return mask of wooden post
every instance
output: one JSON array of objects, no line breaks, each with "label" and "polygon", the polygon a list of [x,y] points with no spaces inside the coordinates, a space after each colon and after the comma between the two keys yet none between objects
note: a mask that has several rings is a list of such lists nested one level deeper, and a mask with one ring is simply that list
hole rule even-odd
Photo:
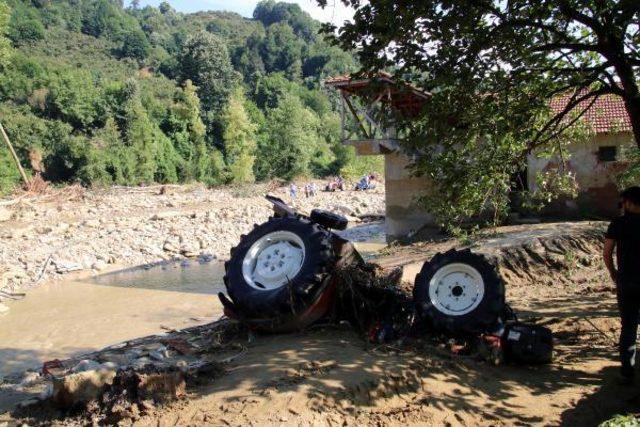
[{"label": "wooden post", "polygon": [[29,185],[29,180],[24,170],[21,165],[20,161],[11,143],[7,134],[6,133],[4,128],[0,122],[0,132],[2,136],[12,155],[18,169],[23,180],[25,185]]}]

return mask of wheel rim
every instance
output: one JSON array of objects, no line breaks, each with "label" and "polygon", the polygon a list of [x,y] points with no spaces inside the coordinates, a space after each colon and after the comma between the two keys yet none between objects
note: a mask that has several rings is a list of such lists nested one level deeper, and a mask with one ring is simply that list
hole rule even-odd
[{"label": "wheel rim", "polygon": [[438,270],[434,275],[429,284],[429,296],[432,304],[439,311],[447,315],[454,316],[461,316],[469,313],[476,309],[483,299],[485,291],[485,286],[481,274],[473,267],[467,264],[459,263],[453,263],[445,266]]},{"label": "wheel rim", "polygon": [[284,286],[300,272],[305,256],[305,248],[302,239],[294,233],[287,231],[277,231],[268,234],[259,239],[250,247],[244,258],[242,268],[245,282],[257,290],[273,290]]}]

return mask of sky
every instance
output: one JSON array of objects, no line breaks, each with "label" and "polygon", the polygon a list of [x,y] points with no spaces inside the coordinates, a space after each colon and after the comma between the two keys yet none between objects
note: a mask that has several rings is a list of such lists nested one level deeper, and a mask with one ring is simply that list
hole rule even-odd
[{"label": "sky", "polygon": [[[176,10],[183,12],[193,12],[205,10],[224,10],[236,12],[246,17],[251,17],[254,9],[259,0],[167,0]],[[307,11],[313,18],[323,22],[331,22],[335,24],[339,24],[352,17],[353,11],[345,6],[338,0],[328,0],[328,5],[324,10],[318,6],[315,0],[285,0],[288,2],[299,4],[303,10]],[[163,0],[140,0],[141,6],[151,5],[156,6],[160,4]]]}]

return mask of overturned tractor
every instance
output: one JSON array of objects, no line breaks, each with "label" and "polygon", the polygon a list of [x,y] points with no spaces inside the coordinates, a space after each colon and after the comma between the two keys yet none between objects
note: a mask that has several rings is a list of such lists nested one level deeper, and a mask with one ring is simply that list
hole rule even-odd
[{"label": "overturned tractor", "polygon": [[[348,226],[345,218],[327,211],[315,210],[308,216],[298,213],[278,198],[267,196],[274,206],[274,216],[245,235],[231,252],[230,260],[225,264],[225,283],[227,294],[218,294],[227,315],[244,323],[253,329],[274,332],[286,332],[299,330],[326,317],[340,308],[362,306],[367,297],[358,292],[343,292],[353,281],[347,284],[343,272],[350,269],[364,271],[370,270],[351,243],[331,230],[343,230]],[[493,265],[483,256],[467,249],[436,254],[432,259],[425,262],[415,280],[410,310],[405,309],[407,304],[379,304],[368,317],[370,324],[392,317],[398,318],[397,311],[411,311],[411,315],[400,316],[407,331],[417,324],[422,333],[431,332],[456,336],[489,334],[500,337],[502,343],[531,362],[549,362],[552,345],[549,331],[543,328],[519,324],[506,304],[504,284]],[[354,316],[342,316],[353,322]],[[345,304],[344,297],[347,293],[349,301]],[[374,295],[382,295],[378,289]]]}]

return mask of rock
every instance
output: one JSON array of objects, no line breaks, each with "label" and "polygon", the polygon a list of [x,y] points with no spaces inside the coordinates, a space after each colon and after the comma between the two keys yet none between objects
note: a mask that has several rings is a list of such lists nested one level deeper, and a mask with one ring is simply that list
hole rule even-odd
[{"label": "rock", "polygon": [[80,264],[75,262],[69,261],[58,260],[54,260],[53,263],[56,268],[56,272],[62,274],[71,272],[76,271],[83,270],[83,266]]},{"label": "rock", "polygon": [[216,259],[215,255],[209,254],[201,254],[198,259],[198,262],[201,264],[209,263]]},{"label": "rock", "polygon": [[165,349],[163,350],[156,350],[149,352],[149,357],[157,361],[162,361],[167,358],[169,357],[168,351]]},{"label": "rock", "polygon": [[153,220],[163,220],[179,216],[181,215],[180,212],[176,211],[167,211],[163,212],[160,212],[153,215],[150,219]]},{"label": "rock", "polygon": [[12,217],[12,211],[5,207],[0,207],[0,222],[2,222],[9,221]]},{"label": "rock", "polygon": [[101,365],[97,362],[92,360],[85,359],[85,360],[80,361],[77,365],[73,367],[71,371],[75,373],[88,371],[95,370],[99,369]]},{"label": "rock", "polygon": [[107,268],[107,264],[105,261],[101,260],[98,260],[92,264],[91,269],[98,271],[101,271]]},{"label": "rock", "polygon": [[186,385],[183,373],[178,370],[172,371],[143,374],[137,374],[140,381],[138,387],[138,396],[143,400],[152,399],[156,401],[174,400],[183,396],[186,394]]},{"label": "rock", "polygon": [[48,234],[52,232],[53,230],[53,228],[49,226],[44,226],[36,228],[36,232],[39,234]]},{"label": "rock", "polygon": [[345,205],[333,205],[330,210],[336,213],[344,215],[349,215],[353,216],[357,213],[351,208]]},{"label": "rock", "polygon": [[101,224],[100,220],[96,219],[89,219],[84,221],[83,225],[92,228],[98,228],[102,225]]},{"label": "rock", "polygon": [[150,358],[146,357],[140,357],[133,362],[131,366],[135,369],[138,370],[142,369],[146,366],[152,363]]},{"label": "rock", "polygon": [[41,377],[40,373],[36,372],[27,372],[22,378],[20,384],[22,386],[29,386],[37,382],[41,379]]},{"label": "rock", "polygon": [[110,370],[100,369],[74,373],[61,377],[53,377],[53,393],[51,398],[53,403],[60,408],[69,408],[80,403],[86,403],[99,397],[107,386],[112,384],[116,374],[115,370]]},{"label": "rock", "polygon": [[185,247],[180,249],[180,254],[181,254],[187,258],[195,258],[199,256],[200,255],[200,251],[194,248],[189,247]]},{"label": "rock", "polygon": [[354,216],[346,215],[348,216],[345,216],[348,221],[348,222],[353,223],[359,223],[363,221],[359,218]]}]

